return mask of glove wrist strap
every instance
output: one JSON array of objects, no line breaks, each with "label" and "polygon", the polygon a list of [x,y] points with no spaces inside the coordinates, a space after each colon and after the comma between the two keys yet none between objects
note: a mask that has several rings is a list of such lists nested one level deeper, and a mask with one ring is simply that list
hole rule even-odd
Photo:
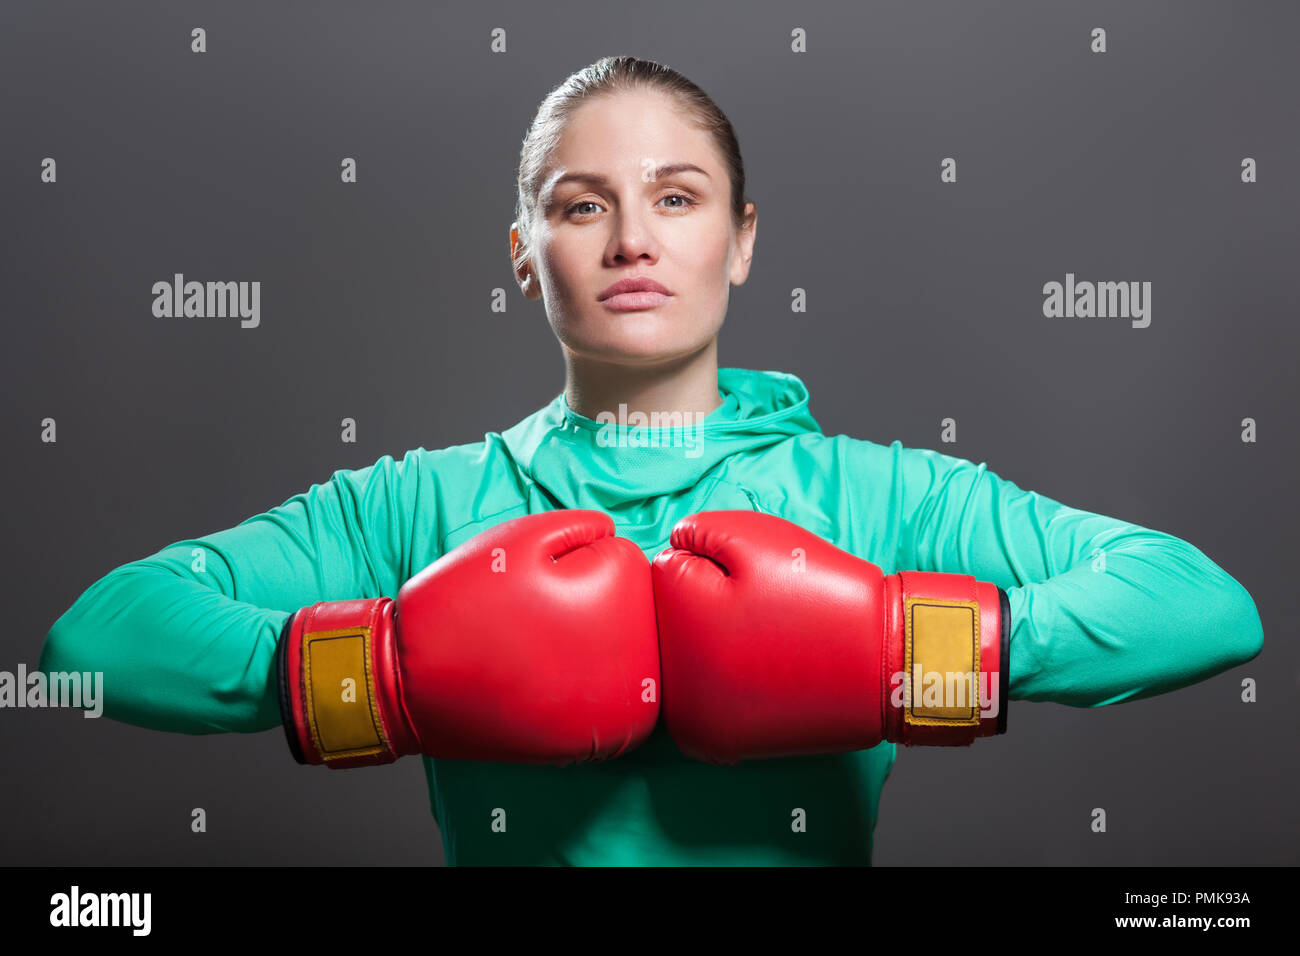
[{"label": "glove wrist strap", "polygon": [[908,571],[885,577],[886,620],[885,665],[891,691],[884,716],[885,739],[907,745],[969,745],[975,738],[1005,732],[1009,621],[1005,595],[999,588],[968,575]]},{"label": "glove wrist strap", "polygon": [[291,752],[299,762],[342,768],[390,763],[404,754],[418,752],[418,745],[406,725],[396,690],[394,601],[384,598],[319,603],[301,610],[287,620],[277,653],[282,715]]}]

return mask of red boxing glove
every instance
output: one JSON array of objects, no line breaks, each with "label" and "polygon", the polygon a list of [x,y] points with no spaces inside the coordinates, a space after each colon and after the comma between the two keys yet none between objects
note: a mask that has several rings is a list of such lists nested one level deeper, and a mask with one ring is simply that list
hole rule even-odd
[{"label": "red boxing glove", "polygon": [[870,748],[884,740],[911,745],[969,745],[976,737],[1005,732],[1010,630],[1008,602],[1002,589],[964,574],[905,572],[884,576],[880,568],[779,517],[748,511],[695,513],[675,525],[669,547],[652,564],[658,622],[663,689],[661,705],[667,729],[684,755],[722,765],[758,758],[834,753]]},{"label": "red boxing glove", "polygon": [[520,517],[487,530],[434,562],[403,585],[395,602],[387,597],[319,603],[299,611],[287,620],[277,655],[282,716],[292,753],[301,762],[340,768],[388,763],[403,755],[421,753],[438,758],[562,765],[613,758],[639,745],[653,731],[658,715],[658,652],[652,587],[647,559],[631,541],[615,536],[612,518],[598,511],[563,510]]}]

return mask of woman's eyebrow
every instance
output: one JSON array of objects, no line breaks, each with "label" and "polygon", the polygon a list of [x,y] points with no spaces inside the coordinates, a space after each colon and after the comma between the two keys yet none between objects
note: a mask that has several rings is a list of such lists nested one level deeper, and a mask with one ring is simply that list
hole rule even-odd
[{"label": "woman's eyebrow", "polygon": [[[581,182],[599,186],[609,186],[608,178],[598,173],[579,171],[572,171],[561,175],[548,185],[551,192],[560,185],[570,182]],[[692,163],[673,163],[659,166],[654,171],[654,181],[680,172],[697,172],[709,179],[709,174],[703,169]]]}]

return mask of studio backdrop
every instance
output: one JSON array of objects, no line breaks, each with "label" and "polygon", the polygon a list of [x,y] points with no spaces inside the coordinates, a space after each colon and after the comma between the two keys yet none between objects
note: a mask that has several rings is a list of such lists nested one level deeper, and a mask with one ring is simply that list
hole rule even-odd
[{"label": "studio backdrop", "polygon": [[[963,748],[901,748],[879,802],[874,864],[1295,864],[1300,858],[1297,780],[1297,398],[1300,126],[1296,123],[1298,9],[1289,3],[1009,3],[250,3],[5,3],[0,9],[0,226],[2,230],[5,580],[11,619],[0,637],[0,667],[11,691],[0,711],[0,863],[34,865],[180,864],[442,864],[444,850],[420,759],[339,772],[296,764],[278,727],[255,733],[167,733],[58,706],[26,706],[25,690],[53,623],[105,574],[171,544],[233,527],[346,470],[425,450],[479,442],[554,400],[564,387],[564,365],[542,303],[520,294],[508,247],[521,139],[541,98],[567,75],[605,56],[630,54],[676,67],[711,95],[735,125],[760,226],[748,282],[731,289],[719,365],[797,375],[823,432],[962,458],[1057,501],[1182,538],[1247,590],[1262,621],[1262,651],[1246,663],[1167,694],[1095,707],[1010,700],[1007,733]],[[185,308],[186,283],[229,284],[240,307],[217,314]]]}]

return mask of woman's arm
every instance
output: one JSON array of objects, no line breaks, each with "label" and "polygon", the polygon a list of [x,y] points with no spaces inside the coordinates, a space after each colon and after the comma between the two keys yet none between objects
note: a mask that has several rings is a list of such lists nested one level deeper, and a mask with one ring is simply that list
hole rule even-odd
[{"label": "woman's arm", "polygon": [[970,574],[1005,588],[1009,597],[1012,625],[1010,698],[1050,701],[1076,706],[1095,706],[1146,697],[1189,685],[1254,658],[1260,651],[1263,638],[1259,614],[1249,592],[1197,548],[1168,534],[1070,507],[1002,479],[981,464],[898,443],[870,446],[886,456],[897,537],[897,568]]},{"label": "woman's arm", "polygon": [[280,725],[273,652],[288,614],[317,601],[395,595],[407,572],[410,524],[418,488],[420,457],[411,451],[399,466],[389,455],[361,470],[339,470],[326,482],[232,528],[199,538],[177,542],[146,558],[116,568],[87,589],[48,631],[39,666],[44,671],[102,672],[105,716],[153,729],[192,733],[261,731]]}]

